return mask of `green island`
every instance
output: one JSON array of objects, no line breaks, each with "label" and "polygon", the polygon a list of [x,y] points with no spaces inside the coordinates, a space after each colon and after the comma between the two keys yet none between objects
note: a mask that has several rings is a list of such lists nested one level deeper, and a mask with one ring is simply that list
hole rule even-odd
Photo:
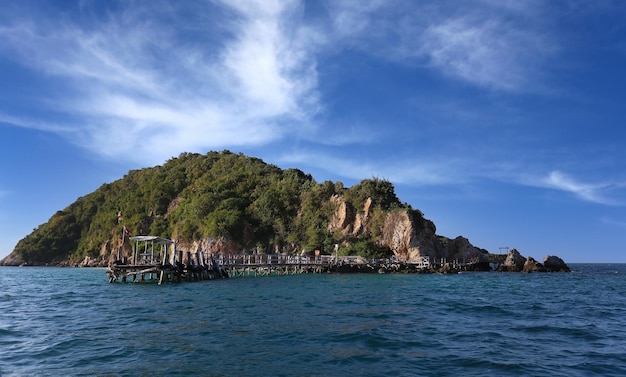
[{"label": "green island", "polygon": [[466,237],[450,238],[436,234],[435,224],[424,217],[422,212],[399,200],[391,182],[377,178],[365,179],[351,187],[344,187],[342,182],[316,182],[311,175],[296,169],[282,169],[259,159],[226,151],[205,154],[183,153],[160,166],[130,171],[122,178],[105,184],[59,211],[18,242],[12,253],[1,261],[0,265],[15,266],[108,266],[115,262],[120,250],[128,252],[131,247],[128,237],[136,235],[151,235],[175,240],[180,250],[208,250],[213,255],[254,254],[301,255],[314,251],[321,255],[355,256],[367,259],[392,259],[401,263],[427,260],[438,268],[430,271],[451,271],[450,265],[464,265],[466,269],[488,270],[495,266],[501,271],[570,271],[559,257],[545,256],[543,264],[530,257],[524,258],[514,248],[505,255],[492,253],[471,244]]}]

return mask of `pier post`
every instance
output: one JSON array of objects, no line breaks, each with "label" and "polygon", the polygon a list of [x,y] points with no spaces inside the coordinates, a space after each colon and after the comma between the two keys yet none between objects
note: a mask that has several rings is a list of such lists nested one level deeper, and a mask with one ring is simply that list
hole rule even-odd
[{"label": "pier post", "polygon": [[187,260],[186,267],[187,265],[187,281],[191,281],[192,270],[191,265],[191,253],[189,250],[186,254]]},{"label": "pier post", "polygon": [[160,272],[159,280],[158,284],[161,285],[163,283],[165,275],[165,271],[163,268]]}]

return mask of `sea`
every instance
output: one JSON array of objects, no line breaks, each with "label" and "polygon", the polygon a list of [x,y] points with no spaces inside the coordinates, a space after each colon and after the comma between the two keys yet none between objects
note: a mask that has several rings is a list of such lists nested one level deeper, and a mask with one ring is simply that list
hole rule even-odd
[{"label": "sea", "polygon": [[486,272],[449,274],[313,274],[237,278],[221,280],[165,284],[147,283],[109,283],[103,268],[0,267],[0,376],[475,376],[626,376],[626,264],[572,264],[572,273],[508,273]]}]

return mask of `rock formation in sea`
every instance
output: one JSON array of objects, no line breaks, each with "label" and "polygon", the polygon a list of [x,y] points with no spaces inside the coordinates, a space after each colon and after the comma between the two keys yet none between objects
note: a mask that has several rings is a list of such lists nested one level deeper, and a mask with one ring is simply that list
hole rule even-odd
[{"label": "rock formation in sea", "polygon": [[525,257],[520,254],[518,250],[512,248],[508,253],[504,262],[498,266],[497,270],[503,272],[522,272],[526,273],[539,272],[569,272],[571,271],[569,267],[562,259],[556,256],[547,256],[543,258],[543,264],[539,262],[532,257]]},{"label": "rock formation in sea", "polygon": [[543,264],[547,272],[570,272],[571,270],[569,266],[558,256],[550,255],[552,256],[546,256],[543,260]]},{"label": "rock formation in sea", "polygon": [[524,265],[526,260],[519,252],[519,251],[513,248],[508,253],[504,262],[498,267],[498,271],[511,272],[518,272],[522,271]]},{"label": "rock formation in sea", "polygon": [[522,272],[526,273],[537,272],[546,272],[546,270],[544,266],[533,258],[529,256],[526,260],[522,269]]}]

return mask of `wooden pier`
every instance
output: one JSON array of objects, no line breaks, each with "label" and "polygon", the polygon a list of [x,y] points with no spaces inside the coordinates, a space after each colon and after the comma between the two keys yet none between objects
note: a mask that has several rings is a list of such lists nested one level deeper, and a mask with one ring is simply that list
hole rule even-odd
[{"label": "wooden pier", "polygon": [[461,263],[455,260],[449,261],[443,259],[432,263],[427,256],[417,261],[409,262],[400,261],[395,258],[385,259],[368,259],[352,256],[315,255],[261,254],[215,255],[202,251],[184,253],[176,249],[176,243],[171,240],[153,236],[136,236],[129,239],[134,242],[132,257],[124,256],[120,247],[117,260],[106,270],[110,282],[137,282],[156,281],[160,284],[173,282],[209,280],[228,278],[291,275],[310,273],[418,273],[441,272],[448,273],[484,269],[476,263]]},{"label": "wooden pier", "polygon": [[131,257],[123,256],[121,247],[118,251],[117,260],[105,270],[109,277],[109,283],[120,281],[142,282],[158,280],[158,283],[220,279],[229,277],[227,272],[222,269],[213,257],[204,252],[198,252],[194,253],[188,252],[184,256],[182,251],[177,251],[175,241],[155,236],[136,236],[129,239],[134,242],[133,253]]}]

